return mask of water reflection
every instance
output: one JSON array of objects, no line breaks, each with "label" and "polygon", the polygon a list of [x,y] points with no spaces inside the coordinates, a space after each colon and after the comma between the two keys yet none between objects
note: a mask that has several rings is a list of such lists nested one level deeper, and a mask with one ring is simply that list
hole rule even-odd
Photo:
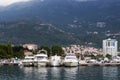
[{"label": "water reflection", "polygon": [[79,68],[75,67],[77,68],[72,68],[58,67],[51,67],[53,68],[48,68],[47,79],[48,80],[71,80],[69,79],[73,80],[76,80],[77,69]]},{"label": "water reflection", "polygon": [[35,68],[35,77],[37,77],[39,79],[46,80],[47,78],[46,77],[48,72],[48,68],[42,67],[40,68]]},{"label": "water reflection", "polygon": [[12,66],[2,66],[4,67],[0,67],[0,80],[120,80],[120,67],[93,67],[95,66],[87,67],[89,66],[81,67],[83,66],[77,67],[68,68],[64,67],[42,67],[38,68],[34,67],[23,67],[23,68]]},{"label": "water reflection", "polygon": [[74,67],[72,68],[64,68],[65,73],[64,71],[65,79],[66,80],[76,80],[76,76],[77,78],[76,74],[77,76],[78,67]]},{"label": "water reflection", "polygon": [[78,73],[79,77],[79,78],[76,79],[79,80],[79,79],[82,80],[103,80],[102,77],[102,67],[90,66],[80,66],[77,73]]},{"label": "water reflection", "polygon": [[29,80],[33,79],[34,73],[34,68],[30,67],[23,67],[22,69],[24,74],[22,75],[24,75],[23,80]]},{"label": "water reflection", "polygon": [[34,68],[30,67],[23,67],[23,72],[24,70],[25,75],[28,75],[32,73]]},{"label": "water reflection", "polygon": [[103,67],[103,80],[119,80],[118,77],[118,67]]},{"label": "water reflection", "polygon": [[62,77],[61,73],[62,69],[61,67],[57,68],[59,67],[50,67],[49,69],[48,67],[48,72],[46,77],[47,79],[48,80],[62,80],[61,77]]},{"label": "water reflection", "polygon": [[58,80],[61,76],[60,75],[61,68],[60,68],[55,67],[51,68],[51,74],[53,78],[57,79],[58,77]]},{"label": "water reflection", "polygon": [[43,67],[39,68],[25,67],[27,68],[23,68],[24,74],[25,77],[27,77],[23,79],[26,80],[26,78],[30,80],[32,80],[32,78],[38,80],[38,79],[41,80],[71,80],[69,79],[74,80],[97,80],[95,79],[100,80],[119,80],[118,69],[118,67],[75,67],[71,68],[61,67],[53,67],[45,68]]},{"label": "water reflection", "polygon": [[34,80],[32,79],[36,80],[34,79],[39,80],[37,79],[42,80],[46,80],[46,77],[48,72],[46,71],[48,71],[47,68],[43,67],[39,68],[28,67],[24,67],[23,69],[25,77],[28,79],[26,80]]},{"label": "water reflection", "polygon": [[[0,80],[20,80],[25,76],[21,76],[24,74],[22,73],[20,68],[16,66],[1,66],[0,69]],[[16,78],[16,76],[17,76],[17,77]]]}]

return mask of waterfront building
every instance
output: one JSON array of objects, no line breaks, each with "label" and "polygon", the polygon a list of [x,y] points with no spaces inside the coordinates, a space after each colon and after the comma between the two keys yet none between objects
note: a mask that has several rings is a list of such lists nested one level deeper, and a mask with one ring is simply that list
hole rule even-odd
[{"label": "waterfront building", "polygon": [[90,55],[91,54],[95,54],[99,55],[102,54],[102,50],[100,49],[98,49],[94,47],[85,46],[77,45],[72,45],[68,47],[64,47],[63,49],[65,53],[69,53],[72,52],[70,53],[81,54]]},{"label": "waterfront building", "polygon": [[26,56],[33,55],[33,53],[27,50],[24,50],[24,55]]},{"label": "waterfront building", "polygon": [[23,48],[26,48],[30,50],[35,50],[39,47],[35,44],[25,44],[24,43]]},{"label": "waterfront building", "polygon": [[117,56],[118,50],[117,52],[118,48],[118,41],[116,39],[112,39],[108,38],[110,39],[103,40],[103,51],[104,57],[107,53],[108,54],[112,55],[112,57]]}]

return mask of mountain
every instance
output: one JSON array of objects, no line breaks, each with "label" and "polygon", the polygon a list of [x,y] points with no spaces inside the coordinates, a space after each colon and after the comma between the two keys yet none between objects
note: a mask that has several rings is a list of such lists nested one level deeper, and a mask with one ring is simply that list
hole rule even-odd
[{"label": "mountain", "polygon": [[72,35],[69,34],[71,33],[67,33],[51,24],[44,23],[46,24],[39,22],[23,21],[17,21],[15,22],[1,22],[0,25],[1,23],[0,28],[0,39],[1,37],[0,41],[4,43],[8,43],[6,42],[11,41],[15,44],[19,44],[22,43],[20,44],[29,43],[35,43],[41,45],[45,45],[45,44],[50,46],[51,44],[54,45],[67,44],[65,45],[70,44],[77,41],[76,40]]},{"label": "mountain", "polygon": [[[120,1],[118,0],[34,0],[27,3],[19,3],[6,7],[1,7],[0,10],[0,21],[1,21],[0,25],[5,26],[7,26],[0,29],[0,32],[5,34],[1,36],[1,38],[4,43],[5,39],[6,41],[10,40],[12,35],[12,40],[16,43],[21,43],[34,42],[40,44],[45,45],[49,43],[49,45],[56,44],[71,44],[75,43],[82,44],[88,44],[101,45],[102,39],[109,37],[117,38],[119,40],[120,30],[119,32],[120,26],[120,13],[119,15],[120,9],[119,10],[120,5]],[[42,25],[42,30],[41,28],[38,32],[33,28],[38,25],[38,23],[41,22],[40,24],[44,24],[48,27],[46,27]],[[21,27],[21,22],[26,24],[22,24],[22,26],[27,26],[25,27]],[[49,27],[52,28],[52,33],[50,30],[49,32]],[[14,27],[9,29],[10,26],[14,26]],[[51,26],[47,24],[51,24],[53,26]],[[48,31],[48,34],[44,33]],[[25,31],[22,30],[25,28]],[[42,41],[40,41],[41,39],[42,37]],[[53,39],[55,40],[51,40],[51,38]],[[24,35],[19,35],[22,34]],[[42,34],[44,35],[39,35]],[[23,37],[25,36],[26,38]]]}]

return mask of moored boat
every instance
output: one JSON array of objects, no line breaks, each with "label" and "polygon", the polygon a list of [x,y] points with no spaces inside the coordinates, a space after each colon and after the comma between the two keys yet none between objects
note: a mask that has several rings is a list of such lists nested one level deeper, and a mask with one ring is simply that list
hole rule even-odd
[{"label": "moored boat", "polygon": [[24,60],[22,60],[22,65],[25,66],[34,66],[34,56],[25,56]]},{"label": "moored boat", "polygon": [[57,66],[61,66],[61,57],[56,55],[55,56],[51,56],[50,61],[50,66],[56,67]]},{"label": "moored boat", "polygon": [[34,66],[42,67],[43,66],[47,66],[49,62],[47,54],[47,51],[43,50],[41,50],[38,52],[39,53],[35,55],[34,62]]},{"label": "moored boat", "polygon": [[66,55],[63,61],[63,65],[67,67],[77,67],[78,65],[78,60],[76,56],[72,54],[67,54],[69,55]]}]

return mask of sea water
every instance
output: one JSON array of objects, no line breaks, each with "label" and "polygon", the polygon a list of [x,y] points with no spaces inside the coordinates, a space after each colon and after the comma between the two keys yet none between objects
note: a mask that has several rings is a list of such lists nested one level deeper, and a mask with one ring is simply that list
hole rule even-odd
[{"label": "sea water", "polygon": [[92,66],[88,66],[72,67],[39,67],[41,68],[33,67],[27,67],[11,66],[1,66],[0,69],[0,80],[120,80],[120,67],[114,66],[108,67]]}]

